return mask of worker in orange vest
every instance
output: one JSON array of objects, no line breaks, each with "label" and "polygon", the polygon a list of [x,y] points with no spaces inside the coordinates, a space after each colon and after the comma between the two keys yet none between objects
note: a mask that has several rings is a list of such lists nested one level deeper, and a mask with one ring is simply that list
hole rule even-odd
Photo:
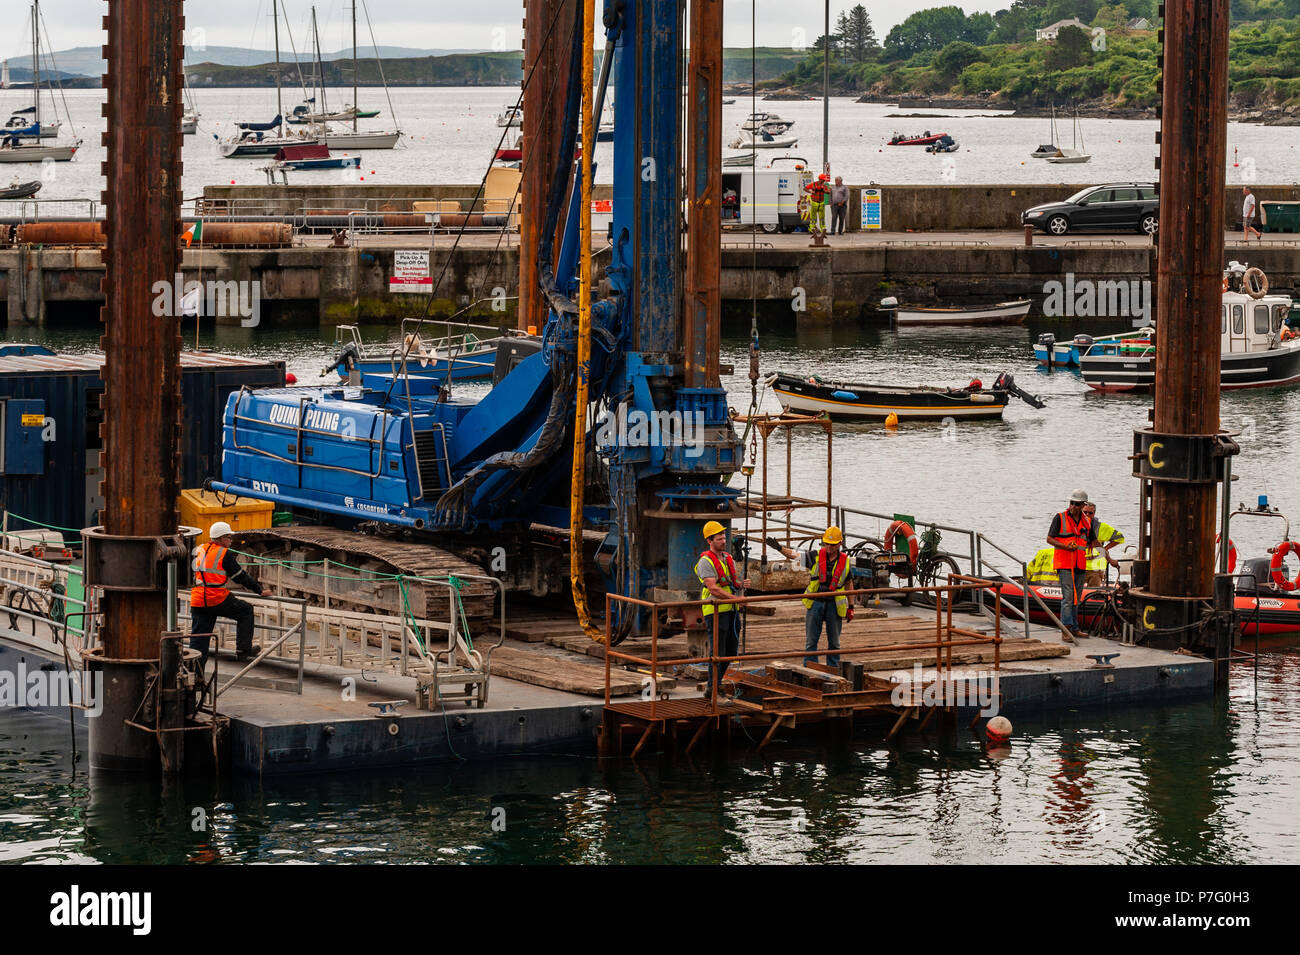
[{"label": "worker in orange vest", "polygon": [[228,585],[232,582],[264,597],[271,596],[271,591],[260,587],[257,581],[242,569],[234,553],[229,549],[233,538],[232,528],[225,521],[217,521],[209,530],[209,541],[195,549],[192,564],[194,579],[191,595],[191,634],[190,647],[201,653],[200,671],[206,663],[212,632],[218,617],[230,619],[236,623],[236,661],[243,662],[257,655],[261,648],[253,645],[254,613],[252,605],[231,595]]},{"label": "worker in orange vest", "polygon": [[[736,605],[727,600],[741,595],[752,582],[748,579],[738,579],[735,561],[726,546],[727,537],[725,528],[719,521],[711,520],[703,528],[707,549],[701,553],[695,571],[702,584],[700,600],[709,602],[701,608],[711,641],[716,617],[718,657],[736,656],[739,652],[739,635]],[[710,667],[710,674],[704,694],[711,697],[711,689],[715,682],[719,686],[729,664],[724,662]]]},{"label": "worker in orange vest", "polygon": [[810,198],[809,231],[825,234],[825,207],[830,189],[830,178],[828,174],[824,173],[804,188]]},{"label": "worker in orange vest", "polygon": [[1080,637],[1077,613],[1078,602],[1085,577],[1089,548],[1099,546],[1095,527],[1083,512],[1088,500],[1085,490],[1076,490],[1071,494],[1067,509],[1054,517],[1046,541],[1054,550],[1053,565],[1057,572],[1062,592],[1060,620],[1075,640]]}]

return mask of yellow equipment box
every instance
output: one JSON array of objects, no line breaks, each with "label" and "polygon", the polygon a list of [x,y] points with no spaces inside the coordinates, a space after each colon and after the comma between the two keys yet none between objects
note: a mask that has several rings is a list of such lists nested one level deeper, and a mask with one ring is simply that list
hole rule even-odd
[{"label": "yellow equipment box", "polygon": [[201,532],[195,545],[208,542],[208,528],[215,522],[225,520],[235,532],[271,528],[274,503],[251,498],[219,494],[199,489],[186,489],[181,492],[179,503],[180,516],[182,524],[199,528]]}]

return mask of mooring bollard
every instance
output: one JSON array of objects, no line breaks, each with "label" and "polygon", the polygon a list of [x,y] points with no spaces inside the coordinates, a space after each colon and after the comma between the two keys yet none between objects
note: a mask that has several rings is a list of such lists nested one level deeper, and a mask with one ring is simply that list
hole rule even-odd
[{"label": "mooring bollard", "polygon": [[1033,225],[1026,225],[1024,235],[1025,247],[1033,247]]}]

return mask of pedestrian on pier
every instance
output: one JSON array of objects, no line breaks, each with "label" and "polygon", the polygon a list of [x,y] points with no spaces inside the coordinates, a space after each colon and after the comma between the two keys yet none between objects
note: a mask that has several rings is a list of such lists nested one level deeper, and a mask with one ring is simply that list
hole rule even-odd
[{"label": "pedestrian on pier", "polygon": [[[737,656],[739,652],[739,629],[735,603],[725,602],[730,598],[742,595],[751,582],[748,578],[739,580],[733,556],[727,551],[727,536],[725,527],[717,521],[710,521],[705,524],[703,532],[707,547],[700,556],[695,571],[702,584],[701,600],[710,602],[703,605],[702,612],[708,629],[711,649],[716,615],[717,639],[716,654],[723,657]],[[711,696],[713,686],[717,685],[720,692],[722,679],[730,662],[721,662],[709,667],[709,677],[706,684],[705,696]]]},{"label": "pedestrian on pier", "polygon": [[1252,231],[1258,240],[1262,242],[1262,233],[1254,227],[1254,223],[1257,210],[1257,203],[1250,188],[1243,186],[1243,240],[1248,244]]},{"label": "pedestrian on pier", "polygon": [[233,620],[236,625],[236,661],[243,662],[255,656],[261,649],[252,644],[254,625],[254,610],[252,605],[232,595],[227,584],[232,582],[264,597],[271,596],[271,590],[263,588],[242,568],[233,552],[229,549],[233,539],[233,530],[227,522],[220,521],[213,524],[209,531],[209,541],[196,548],[193,559],[194,583],[191,593],[191,634],[190,647],[201,653],[200,670],[205,666],[214,626],[219,617]]},{"label": "pedestrian on pier", "polygon": [[1090,501],[1083,507],[1083,514],[1094,527],[1099,546],[1089,548],[1088,553],[1084,587],[1098,587],[1104,584],[1104,573],[1107,564],[1118,569],[1118,561],[1111,557],[1110,551],[1125,542],[1125,536],[1114,527],[1096,518],[1096,504]]},{"label": "pedestrian on pier", "polygon": [[843,184],[842,177],[837,176],[831,189],[832,219],[831,234],[843,235],[845,228],[850,194],[849,187]]},{"label": "pedestrian on pier", "polygon": [[1083,512],[1088,500],[1085,490],[1075,490],[1070,497],[1067,509],[1053,517],[1046,542],[1054,548],[1054,566],[1057,572],[1062,592],[1060,621],[1069,632],[1068,643],[1080,637],[1077,613],[1079,598],[1084,581],[1089,547],[1098,545],[1095,528]]},{"label": "pedestrian on pier", "polygon": [[[777,545],[784,557],[801,562],[803,568],[809,571],[810,580],[805,590],[806,595],[844,590],[848,585],[851,575],[850,561],[842,549],[843,535],[840,528],[833,526],[827,528],[821,540],[823,546],[816,550],[799,551]],[[805,628],[805,653],[817,651],[824,624],[828,650],[839,650],[842,625],[853,616],[848,596],[839,593],[832,599],[807,596],[802,601],[806,609]],[[826,657],[826,665],[839,668],[840,658],[835,653]],[[805,656],[804,665],[815,664],[817,657]]]}]

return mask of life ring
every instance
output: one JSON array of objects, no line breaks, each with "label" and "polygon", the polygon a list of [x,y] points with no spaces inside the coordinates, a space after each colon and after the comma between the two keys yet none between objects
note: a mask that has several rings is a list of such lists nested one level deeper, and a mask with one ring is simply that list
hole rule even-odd
[{"label": "life ring", "polygon": [[[1256,267],[1251,267],[1244,274],[1242,280],[1242,286],[1248,296],[1253,299],[1260,299],[1267,294],[1269,287],[1268,278],[1262,270]],[[1258,287],[1257,291],[1252,285],[1252,276],[1258,277]]]},{"label": "life ring", "polygon": [[908,523],[900,520],[890,524],[884,537],[883,544],[884,550],[888,552],[893,550],[895,535],[901,532],[908,541],[908,552],[910,564],[914,568],[917,563],[919,552],[919,543],[914,530]]},{"label": "life ring", "polygon": [[1293,579],[1287,577],[1285,573],[1284,564],[1285,557],[1292,552],[1300,556],[1300,542],[1285,540],[1274,549],[1270,567],[1272,581],[1278,588],[1284,591],[1295,591],[1300,585],[1300,575]]},{"label": "life ring", "polygon": [[806,223],[810,221],[811,215],[811,201],[809,197],[805,195],[800,198],[797,203],[797,208],[801,221]]},{"label": "life ring", "polygon": [[[1235,547],[1235,543],[1229,537],[1228,573],[1233,573],[1237,564],[1238,555]],[[1218,545],[1221,540],[1221,535],[1216,535],[1215,544]]]},{"label": "life ring", "polygon": [[1229,279],[1226,276],[1222,278],[1221,290],[1226,293],[1229,289]]}]

